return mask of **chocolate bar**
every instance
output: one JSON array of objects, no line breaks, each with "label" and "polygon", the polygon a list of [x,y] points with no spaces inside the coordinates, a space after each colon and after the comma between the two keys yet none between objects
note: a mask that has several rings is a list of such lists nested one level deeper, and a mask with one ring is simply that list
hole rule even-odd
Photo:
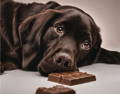
[{"label": "chocolate bar", "polygon": [[70,88],[65,87],[60,85],[59,85],[49,88],[42,87],[37,89],[36,94],[76,94],[74,90]]},{"label": "chocolate bar", "polygon": [[95,75],[89,74],[85,72],[80,72],[76,71],[74,72],[68,72],[54,73],[49,74],[48,79],[48,81],[51,81],[56,82],[62,84],[69,85],[72,86],[70,85],[75,85],[84,83],[92,81],[95,81],[96,79]]}]

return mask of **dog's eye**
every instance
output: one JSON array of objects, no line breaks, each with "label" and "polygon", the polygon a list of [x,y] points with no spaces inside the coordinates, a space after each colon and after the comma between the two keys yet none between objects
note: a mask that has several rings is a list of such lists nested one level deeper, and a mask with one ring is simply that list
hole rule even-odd
[{"label": "dog's eye", "polygon": [[60,36],[62,36],[64,34],[64,30],[62,25],[55,25],[54,28],[55,28],[55,32]]},{"label": "dog's eye", "polygon": [[84,42],[80,44],[80,48],[83,50],[90,50],[91,46],[90,48],[90,45],[88,41],[84,41]]}]

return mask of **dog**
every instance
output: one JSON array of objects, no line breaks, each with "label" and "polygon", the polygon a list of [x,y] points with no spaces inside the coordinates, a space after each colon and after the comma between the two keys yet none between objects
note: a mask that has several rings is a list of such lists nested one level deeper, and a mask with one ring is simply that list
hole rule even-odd
[{"label": "dog", "polygon": [[110,51],[103,48],[101,48],[102,38],[101,40],[100,30],[98,26],[96,24],[94,20],[89,14],[78,8],[71,6],[63,6],[57,3],[58,2],[51,1],[45,4],[40,3],[36,3],[26,4],[20,3],[10,0],[0,0],[1,13],[0,18],[0,30],[1,46],[0,51],[1,55],[0,64],[0,69],[1,73],[5,70],[10,70],[19,68],[20,69],[32,71],[38,71],[43,75],[48,75],[49,73],[56,72],[69,71],[73,71],[77,70],[78,67],[92,64],[102,62],[100,63],[116,64],[120,64],[120,53],[116,51]]}]

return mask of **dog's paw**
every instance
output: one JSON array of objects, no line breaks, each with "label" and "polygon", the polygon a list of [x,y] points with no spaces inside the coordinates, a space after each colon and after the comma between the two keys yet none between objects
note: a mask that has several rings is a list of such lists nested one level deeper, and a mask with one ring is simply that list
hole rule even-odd
[{"label": "dog's paw", "polygon": [[6,62],[8,63],[4,63],[4,69],[7,70],[12,70],[17,69],[17,66],[13,63]]},{"label": "dog's paw", "polygon": [[1,63],[0,64],[0,76],[5,70],[4,65]]}]

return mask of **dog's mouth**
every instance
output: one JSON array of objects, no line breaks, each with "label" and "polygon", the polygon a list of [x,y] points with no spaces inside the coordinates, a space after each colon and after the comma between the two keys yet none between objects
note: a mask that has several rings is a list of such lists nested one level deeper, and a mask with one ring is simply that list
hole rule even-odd
[{"label": "dog's mouth", "polygon": [[54,55],[53,56],[46,59],[43,59],[40,63],[39,65],[38,63],[38,71],[39,71],[41,75],[48,76],[49,73],[58,72],[73,71],[75,71],[77,69],[76,64],[75,62],[74,64],[74,60],[69,54],[65,53],[58,53]]}]

